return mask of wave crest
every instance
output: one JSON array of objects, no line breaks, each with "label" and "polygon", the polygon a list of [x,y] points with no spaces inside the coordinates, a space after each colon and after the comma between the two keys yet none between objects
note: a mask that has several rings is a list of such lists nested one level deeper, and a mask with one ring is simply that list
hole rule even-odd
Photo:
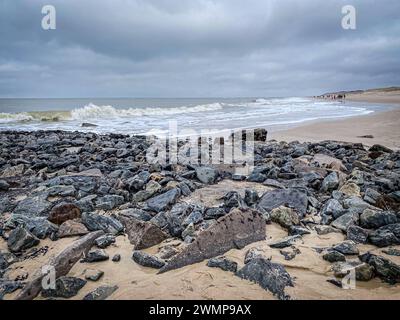
[{"label": "wave crest", "polygon": [[137,108],[121,109],[117,109],[112,106],[99,106],[91,103],[81,108],[75,109],[71,111],[71,118],[74,120],[97,119],[123,118],[134,117],[153,116],[172,115],[186,113],[191,113],[222,110],[223,105],[219,103],[208,104],[204,105],[191,106],[187,106],[168,108]]}]

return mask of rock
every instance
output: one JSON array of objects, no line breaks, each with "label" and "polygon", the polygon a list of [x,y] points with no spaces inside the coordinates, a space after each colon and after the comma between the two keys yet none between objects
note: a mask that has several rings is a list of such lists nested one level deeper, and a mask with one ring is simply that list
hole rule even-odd
[{"label": "rock", "polygon": [[52,208],[52,209],[48,218],[49,221],[55,224],[60,225],[66,221],[76,219],[81,217],[81,212],[79,207],[74,204],[70,203],[61,203]]},{"label": "rock", "polygon": [[294,235],[299,235],[301,236],[306,235],[311,233],[308,229],[298,226],[291,226],[289,229],[289,235],[293,236]]},{"label": "rock", "polygon": [[258,203],[258,207],[268,212],[272,210],[281,206],[285,206],[295,210],[302,217],[306,214],[307,210],[308,200],[307,194],[299,190],[295,189],[283,189],[281,190],[274,190],[266,192],[261,198],[260,202]]},{"label": "rock", "polygon": [[393,256],[399,256],[400,258],[400,250],[398,249],[392,248],[390,248],[386,250],[382,250],[382,252],[388,255]]},{"label": "rock", "polygon": [[262,250],[255,248],[251,248],[253,249],[250,249],[246,252],[244,262],[246,264],[252,260],[258,258],[263,258],[263,251],[260,251]]},{"label": "rock", "polygon": [[338,262],[342,261],[345,262],[346,260],[345,255],[335,250],[331,250],[329,251],[323,255],[323,259],[327,261],[332,263],[334,262]]},{"label": "rock", "polygon": [[10,185],[4,180],[0,180],[0,191],[7,191],[10,187]]},{"label": "rock", "polygon": [[158,269],[162,268],[165,264],[166,263],[162,260],[156,257],[141,251],[134,251],[133,254],[132,259],[137,263],[142,266],[151,268]]},{"label": "rock", "polygon": [[92,269],[87,269],[84,271],[85,279],[87,280],[95,282],[99,280],[104,274],[104,272],[100,270]]},{"label": "rock", "polygon": [[125,202],[124,197],[117,195],[106,195],[102,197],[97,199],[96,202],[96,208],[104,210],[111,210],[115,208],[120,205],[121,205]]},{"label": "rock", "polygon": [[51,187],[46,190],[48,194],[48,196],[56,196],[67,197],[71,196],[71,197],[75,196],[76,192],[76,190],[74,186],[72,185],[66,185],[68,186],[62,185],[57,185],[52,187]]},{"label": "rock", "polygon": [[95,240],[95,244],[98,248],[103,249],[107,248],[109,246],[114,243],[115,243],[116,240],[114,235],[110,234],[107,234],[100,237]]},{"label": "rock", "polygon": [[51,297],[58,298],[70,298],[76,296],[81,288],[88,282],[79,278],[62,276],[56,280],[56,289],[46,289],[42,290],[42,296],[47,298]]},{"label": "rock", "polygon": [[146,185],[150,178],[150,173],[147,171],[142,171],[132,178],[130,178],[127,182],[130,191],[133,191],[140,190]]},{"label": "rock", "polygon": [[134,218],[141,221],[149,221],[153,218],[150,214],[143,210],[134,208],[132,209],[127,209],[119,211],[118,214],[120,216],[124,216]]},{"label": "rock", "polygon": [[374,278],[374,268],[371,266],[365,263],[363,263],[355,268],[356,272],[356,280],[361,281],[369,281]]},{"label": "rock", "polygon": [[355,225],[351,225],[347,230],[347,239],[350,240],[351,240],[357,243],[365,244],[368,242],[368,238],[369,234],[368,230],[366,230],[362,228]]},{"label": "rock", "polygon": [[225,271],[236,272],[237,270],[238,265],[237,263],[226,258],[222,256],[223,257],[218,257],[210,259],[207,264],[208,267],[219,268]]},{"label": "rock", "polygon": [[149,209],[158,213],[159,212],[164,211],[176,203],[177,200],[180,195],[180,190],[176,188],[173,189],[168,191],[164,193],[150,199],[146,202],[147,205]]},{"label": "rock", "polygon": [[140,221],[134,218],[128,218],[125,216],[121,216],[120,218],[124,225],[129,239],[135,250],[140,250],[145,249],[151,247],[160,243],[164,240],[168,238],[168,235],[155,225],[150,222],[146,222]]},{"label": "rock", "polygon": [[83,198],[76,202],[76,204],[80,209],[82,213],[89,213],[94,211],[95,209],[93,202],[97,197],[97,195],[90,195]]},{"label": "rock", "polygon": [[47,220],[46,217],[32,217],[14,214],[12,214],[5,224],[6,228],[14,229],[20,226],[24,228],[35,236],[40,239],[44,239],[52,234],[57,232],[58,226],[55,225]]},{"label": "rock", "polygon": [[359,218],[357,213],[355,213],[349,212],[345,214],[336,219],[331,225],[332,226],[343,231],[343,232],[347,232],[347,229],[351,226],[358,223],[358,220]]},{"label": "rock", "polygon": [[85,262],[89,263],[105,261],[109,259],[109,257],[107,253],[104,250],[100,249],[91,249],[86,255],[81,261],[81,262]]},{"label": "rock", "polygon": [[345,212],[343,207],[338,200],[334,199],[329,199],[325,204],[321,212],[321,215],[329,215],[334,217],[334,219],[336,219],[343,215]]},{"label": "rock", "polygon": [[362,214],[364,210],[371,207],[370,205],[361,199],[357,197],[349,197],[343,201],[343,204],[344,208],[349,209],[350,209],[354,212],[359,213],[357,214]]},{"label": "rock", "polygon": [[283,227],[285,228],[289,228],[294,225],[298,225],[300,223],[298,215],[291,209],[283,206],[278,207],[272,210],[270,215],[273,222],[277,223]]},{"label": "rock", "polygon": [[194,237],[195,233],[195,228],[193,223],[192,223],[187,226],[187,227],[182,233],[181,237],[184,239],[188,236],[193,237]]},{"label": "rock", "polygon": [[324,179],[321,186],[321,192],[327,192],[335,190],[339,187],[339,178],[337,173],[336,172],[332,172],[326,177]]},{"label": "rock", "polygon": [[162,188],[162,186],[158,183],[152,180],[151,180],[147,183],[146,188],[147,189],[137,192],[133,197],[133,202],[142,202],[150,198],[160,191]]},{"label": "rock", "polygon": [[359,253],[359,251],[356,245],[353,241],[347,240],[332,247],[332,249],[341,253],[344,255],[358,255]]},{"label": "rock", "polygon": [[84,300],[105,300],[115,292],[118,288],[118,286],[103,286],[99,287],[93,291],[87,294],[83,299]]},{"label": "rock", "polygon": [[339,190],[342,193],[348,196],[355,196],[359,197],[360,195],[360,188],[357,184],[353,183],[350,182],[342,186]]},{"label": "rock", "polygon": [[93,231],[101,230],[106,233],[110,233],[115,235],[123,232],[124,228],[121,222],[114,218],[107,216],[101,215],[94,213],[88,214],[90,213],[84,213],[82,216],[82,222],[88,230]]},{"label": "rock", "polygon": [[58,238],[63,238],[67,237],[80,236],[85,235],[89,233],[89,230],[83,224],[76,221],[70,220],[69,220],[60,225],[57,234]]},{"label": "rock", "polygon": [[319,154],[315,154],[311,161],[313,164],[317,164],[317,166],[325,168],[328,168],[339,171],[344,171],[347,169],[346,168],[340,160],[325,154],[317,153]]},{"label": "rock", "polygon": [[223,208],[213,207],[215,208],[208,208],[205,212],[205,216],[204,214],[205,219],[217,219],[227,214]]},{"label": "rock", "polygon": [[26,230],[22,227],[18,227],[12,231],[9,236],[7,243],[8,247],[11,252],[20,252],[27,249],[31,248],[39,244],[40,240],[28,231]]},{"label": "rock", "polygon": [[195,168],[196,174],[196,176],[198,180],[205,184],[211,184],[215,183],[219,175],[217,170],[211,167],[197,167]]},{"label": "rock", "polygon": [[282,254],[284,256],[285,260],[289,261],[294,259],[297,255],[301,253],[300,250],[294,247],[291,247],[290,250],[280,250],[280,254]]},{"label": "rock", "polygon": [[19,281],[14,281],[0,278],[0,299],[1,301],[6,294],[10,294],[14,292],[19,289],[23,288],[24,284],[23,282]]},{"label": "rock", "polygon": [[368,253],[360,256],[360,260],[371,265],[374,269],[374,271],[381,279],[390,284],[400,283],[400,266],[391,261],[380,256]]},{"label": "rock", "polygon": [[238,192],[234,191],[229,191],[224,197],[224,206],[228,209],[225,211],[229,212],[231,208],[242,208],[246,207],[245,203],[241,196],[240,196]]},{"label": "rock", "polygon": [[370,233],[368,238],[371,243],[379,247],[385,247],[387,246],[400,244],[400,223],[399,223],[397,224],[396,224],[384,226]]},{"label": "rock", "polygon": [[216,223],[211,226],[207,229],[200,232],[194,242],[188,245],[179,253],[172,258],[159,272],[164,272],[195,263],[221,255],[233,248],[242,248],[253,242],[260,241],[265,239],[265,221],[258,211],[248,210],[243,212],[238,209],[233,209],[230,213],[218,219]]},{"label": "rock", "polygon": [[393,153],[393,150],[390,149],[384,146],[377,144],[373,145],[369,150],[369,152],[380,152],[389,153]]},{"label": "rock", "polygon": [[85,122],[81,124],[81,127],[98,127],[98,125],[90,123],[87,123]]},{"label": "rock", "polygon": [[266,179],[263,183],[263,185],[279,189],[285,189],[285,186],[281,183],[276,180],[272,179]]},{"label": "rock", "polygon": [[248,206],[252,206],[256,204],[259,200],[259,198],[258,194],[255,190],[245,189],[245,196],[244,201]]},{"label": "rock", "polygon": [[293,287],[294,285],[292,279],[283,266],[279,264],[273,263],[263,258],[256,258],[251,260],[241,269],[235,274],[243,279],[249,280],[259,284],[263,289],[268,290],[278,297],[279,299],[284,300],[289,299],[289,296],[285,294],[285,287],[289,286]]},{"label": "rock", "polygon": [[191,224],[195,225],[203,221],[203,216],[202,211],[195,208],[194,208],[187,218],[186,217],[182,223],[183,228],[184,227],[186,227]]},{"label": "rock", "polygon": [[364,201],[372,205],[376,205],[376,204],[378,200],[381,196],[381,194],[377,191],[373,189],[369,188],[365,191],[364,197]]},{"label": "rock", "polygon": [[339,229],[335,228],[331,226],[323,225],[318,225],[316,226],[315,227],[315,231],[316,231],[318,235],[326,235],[332,233],[341,233],[343,232]]},{"label": "rock", "polygon": [[[45,266],[49,267],[53,267],[58,277],[67,275],[70,270],[81,257],[85,255],[88,250],[92,247],[94,240],[103,234],[103,231],[95,231],[77,240],[67,247],[60,253],[45,263]],[[19,300],[30,300],[35,298],[39,294],[42,289],[42,280],[45,275],[41,266],[34,274],[31,281],[26,285],[18,295],[16,299]]]},{"label": "rock", "polygon": [[303,238],[299,235],[295,235],[293,236],[289,236],[279,240],[273,242],[268,245],[272,248],[280,248],[278,249],[289,247],[293,245],[296,241],[301,239]]},{"label": "rock", "polygon": [[360,263],[355,261],[353,262],[336,262],[332,267],[332,269],[336,277],[341,278],[345,277],[345,276],[349,275],[350,272],[354,271],[355,279],[353,280],[364,281],[370,281],[374,276],[374,270],[372,267],[365,263]]},{"label": "rock", "polygon": [[42,196],[38,196],[30,198],[31,197],[29,197],[19,202],[18,203],[16,207],[13,211],[14,215],[15,214],[23,215],[31,217],[46,216],[52,205],[52,203],[46,200],[46,197]]},{"label": "rock", "polygon": [[113,262],[119,262],[121,259],[121,255],[119,254],[115,254],[112,259]]},{"label": "rock", "polygon": [[361,215],[360,218],[360,225],[365,228],[370,229],[376,229],[389,224],[393,224],[397,223],[399,219],[397,218],[396,214],[391,212],[385,211],[376,211],[369,209],[365,209]]},{"label": "rock", "polygon": [[22,175],[24,172],[24,168],[25,168],[24,164],[19,164],[19,165],[11,167],[5,168],[1,176],[2,178],[6,178],[18,176]]}]

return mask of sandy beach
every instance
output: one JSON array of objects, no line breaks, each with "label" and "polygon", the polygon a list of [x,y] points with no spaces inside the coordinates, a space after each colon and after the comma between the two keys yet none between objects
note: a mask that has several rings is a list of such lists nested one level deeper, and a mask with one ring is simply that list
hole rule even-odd
[{"label": "sandy beach", "polygon": [[374,90],[363,93],[346,94],[346,100],[372,103],[393,104],[393,110],[380,112],[378,111],[368,115],[330,121],[324,121],[316,123],[312,123],[282,131],[271,132],[268,139],[274,139],[280,141],[293,141],[297,140],[303,142],[307,141],[314,142],[325,140],[333,140],[357,143],[362,143],[367,146],[371,146],[375,144],[381,144],[387,147],[398,150],[400,147],[400,90],[387,92],[383,90]]}]

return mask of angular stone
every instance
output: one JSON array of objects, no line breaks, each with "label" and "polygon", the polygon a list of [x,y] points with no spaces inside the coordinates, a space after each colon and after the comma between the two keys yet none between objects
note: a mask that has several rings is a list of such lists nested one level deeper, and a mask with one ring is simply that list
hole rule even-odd
[{"label": "angular stone", "polygon": [[88,282],[79,278],[62,276],[56,280],[56,289],[46,289],[42,290],[42,296],[45,297],[66,298],[70,298],[76,296],[81,288]]},{"label": "angular stone", "polygon": [[321,192],[327,192],[335,190],[339,187],[339,178],[337,173],[336,172],[332,172],[326,177],[325,177],[322,183],[321,188]]},{"label": "angular stone", "polygon": [[368,230],[366,230],[360,227],[353,225],[347,229],[347,239],[355,242],[358,243],[366,244],[368,240],[369,233]]},{"label": "angular stone", "polygon": [[358,223],[358,220],[359,218],[357,213],[355,213],[349,212],[345,214],[336,219],[331,225],[332,226],[343,231],[343,232],[347,232],[347,229],[351,226]]},{"label": "angular stone", "polygon": [[44,217],[32,217],[21,215],[16,214],[12,214],[5,224],[5,227],[13,229],[19,226],[23,227],[30,232],[35,236],[40,239],[44,239],[52,234],[57,232],[58,226],[50,222]]},{"label": "angular stone", "polygon": [[373,267],[376,274],[382,279],[386,282],[393,284],[400,283],[400,266],[391,261],[380,256],[368,253],[360,256],[360,260],[367,263]]},{"label": "angular stone", "polygon": [[384,226],[370,233],[368,238],[371,243],[379,247],[385,247],[387,246],[400,244],[400,224],[392,224],[394,225],[390,225]]},{"label": "angular stone", "polygon": [[132,257],[133,260],[137,263],[142,266],[151,268],[158,269],[162,268],[165,264],[166,263],[162,260],[154,256],[141,251],[134,251]]},{"label": "angular stone", "polygon": [[196,176],[202,183],[207,184],[211,184],[215,183],[217,178],[218,178],[218,172],[216,169],[209,167],[197,167],[195,168],[196,174]]},{"label": "angular stone", "polygon": [[346,261],[345,255],[335,250],[330,250],[332,251],[329,251],[323,255],[323,259],[329,262],[334,263],[332,262],[337,262],[342,261],[342,262]]},{"label": "angular stone", "polygon": [[83,299],[84,300],[105,300],[110,296],[117,290],[118,290],[118,286],[102,286],[100,287],[99,287],[93,291],[87,294]]},{"label": "angular stone", "polygon": [[147,212],[143,210],[139,209],[131,208],[133,209],[128,209],[122,210],[118,212],[118,215],[121,216],[131,217],[141,221],[150,221],[153,217]]},{"label": "angular stone", "polygon": [[76,219],[81,217],[81,211],[79,207],[74,204],[70,203],[61,203],[52,208],[52,209],[48,218],[49,221],[55,224],[60,225],[66,221]]},{"label": "angular stone", "polygon": [[51,202],[47,201],[45,197],[43,196],[38,196],[30,198],[31,197],[29,197],[19,202],[18,203],[16,207],[13,211],[14,214],[18,214],[32,217],[45,216],[51,208],[52,204]]},{"label": "angular stone", "polygon": [[26,230],[22,227],[18,227],[12,231],[9,236],[7,243],[8,247],[11,252],[20,252],[35,246],[39,244],[40,240],[28,231]]},{"label": "angular stone", "polygon": [[100,249],[91,249],[82,260],[82,262],[86,262],[89,263],[105,261],[109,259],[109,257],[107,253],[104,250]]},{"label": "angular stone", "polygon": [[147,205],[149,209],[154,211],[158,213],[159,212],[164,211],[174,204],[176,202],[180,195],[180,190],[176,188],[173,189],[168,191],[164,193],[150,199],[146,202]]},{"label": "angular stone", "polygon": [[297,189],[282,189],[278,190],[274,190],[266,192],[261,198],[260,202],[258,203],[258,207],[268,212],[269,212],[275,208],[282,206],[285,206],[293,209],[298,212],[301,217],[305,216],[307,211],[308,199],[307,194]]},{"label": "angular stone", "polygon": [[286,300],[290,298],[285,292],[285,287],[289,286],[292,287],[294,286],[291,276],[287,272],[283,266],[272,262],[263,258],[258,257],[249,261],[246,265],[235,274],[243,279],[249,280],[259,284],[262,288],[271,292],[275,295],[282,300]]},{"label": "angular stone", "polygon": [[344,255],[358,255],[359,253],[359,251],[356,245],[353,241],[347,240],[332,247],[332,249],[341,253]]},{"label": "angular stone", "polygon": [[272,221],[279,224],[280,225],[284,228],[289,228],[294,225],[298,225],[300,222],[298,215],[291,209],[283,206],[278,207],[272,210],[270,216]]},{"label": "angular stone", "polygon": [[103,249],[107,248],[109,246],[114,243],[115,243],[116,240],[114,235],[110,234],[107,234],[100,237],[95,240],[95,244],[98,248]]},{"label": "angular stone", "polygon": [[242,248],[253,242],[260,241],[265,239],[265,221],[258,211],[248,210],[243,212],[238,209],[233,209],[230,213],[221,218],[214,224],[207,229],[199,233],[195,241],[188,245],[179,253],[172,258],[159,272],[164,272],[195,263],[221,255],[233,248]]},{"label": "angular stone", "polygon": [[120,216],[121,220],[125,226],[126,232],[131,243],[134,247],[135,250],[140,250],[145,249],[151,247],[160,243],[164,240],[168,238],[168,235],[155,225],[153,223],[140,221],[134,218],[130,218],[125,216]]},{"label": "angular stone", "polygon": [[360,195],[360,187],[356,184],[351,182],[342,186],[339,190],[342,193],[348,196],[355,196],[359,197]]},{"label": "angular stone", "polygon": [[99,280],[104,274],[104,272],[100,270],[88,269],[87,268],[84,272],[85,278],[87,280],[94,281],[94,282]]},{"label": "angular stone", "polygon": [[397,217],[395,213],[390,212],[386,211],[376,211],[369,209],[365,209],[363,213],[361,214],[360,219],[360,225],[365,228],[370,229],[376,229],[386,225],[393,224],[397,223],[399,220]]},{"label": "angular stone", "polygon": [[238,264],[235,262],[228,259],[224,257],[217,257],[209,260],[207,264],[208,267],[219,268],[225,271],[236,272],[237,270]]},{"label": "angular stone", "polygon": [[69,220],[60,225],[57,234],[58,238],[63,238],[67,237],[80,236],[85,235],[89,233],[89,230],[81,223],[76,221],[70,220]]},{"label": "angular stone", "polygon": [[107,216],[101,215],[94,213],[88,214],[90,213],[84,213],[82,216],[82,222],[88,230],[93,231],[102,230],[106,233],[116,234],[120,234],[125,229],[121,222],[114,218]]},{"label": "angular stone", "polygon": [[280,239],[269,244],[270,247],[272,248],[276,248],[280,249],[292,246],[294,243],[303,238],[299,235],[295,235],[293,236],[289,236],[282,239]]}]

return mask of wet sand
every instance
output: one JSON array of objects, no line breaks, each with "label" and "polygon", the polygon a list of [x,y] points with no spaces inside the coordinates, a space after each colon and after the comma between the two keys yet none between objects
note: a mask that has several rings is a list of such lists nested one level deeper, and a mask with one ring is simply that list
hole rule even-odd
[{"label": "wet sand", "polygon": [[[310,124],[282,131],[272,132],[268,135],[269,139],[274,139],[280,141],[318,142],[324,140],[332,140],[357,143],[362,143],[367,146],[371,146],[375,144],[380,144],[396,150],[400,148],[400,108],[390,111],[378,112],[364,116],[355,117],[339,120],[315,123]],[[374,138],[362,138],[367,135],[372,135]]]}]

